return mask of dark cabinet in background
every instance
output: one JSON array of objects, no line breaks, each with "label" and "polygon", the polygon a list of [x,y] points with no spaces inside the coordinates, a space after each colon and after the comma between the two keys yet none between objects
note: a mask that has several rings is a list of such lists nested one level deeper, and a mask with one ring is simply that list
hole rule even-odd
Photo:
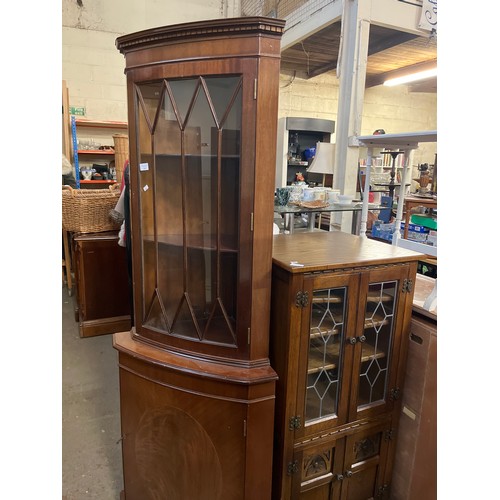
[{"label": "dark cabinet in background", "polygon": [[327,174],[323,180],[323,174],[307,172],[313,158],[309,155],[308,149],[316,147],[317,142],[336,142],[332,139],[335,129],[335,122],[331,120],[313,118],[291,117],[279,118],[278,125],[277,156],[276,187],[290,185],[295,181],[297,172],[302,173],[306,182],[311,183],[322,183],[325,179],[325,185],[332,188],[333,182],[333,174]]},{"label": "dark cabinet in background", "polygon": [[80,336],[85,337],[112,333],[130,329],[131,293],[128,274],[126,249],[118,245],[118,231],[85,234],[77,233],[73,234],[73,249],[76,292],[75,301],[75,319],[79,322]]}]

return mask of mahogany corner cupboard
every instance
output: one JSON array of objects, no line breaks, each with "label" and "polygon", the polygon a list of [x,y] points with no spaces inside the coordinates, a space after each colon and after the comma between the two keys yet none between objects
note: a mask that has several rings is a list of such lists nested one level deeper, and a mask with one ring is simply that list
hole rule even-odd
[{"label": "mahogany corner cupboard", "polygon": [[340,232],[318,232],[274,236],[271,320],[271,362],[279,377],[276,390],[276,414],[273,483],[273,500],[367,500],[375,498],[389,498],[393,463],[413,301],[413,286],[420,254],[380,242]]},{"label": "mahogany corner cupboard", "polygon": [[276,139],[281,37],[285,22],[260,16],[196,22],[152,29],[117,38],[117,47],[125,56],[128,100],[130,153],[131,225],[134,296],[134,325],[131,331],[114,334],[114,345],[119,355],[124,495],[127,500],[168,499],[270,499],[276,374],[269,362],[269,334]]}]

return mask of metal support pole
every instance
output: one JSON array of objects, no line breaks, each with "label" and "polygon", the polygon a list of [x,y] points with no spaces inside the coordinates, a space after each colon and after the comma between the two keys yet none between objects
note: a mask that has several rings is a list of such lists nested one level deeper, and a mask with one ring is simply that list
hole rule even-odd
[{"label": "metal support pole", "polygon": [[361,187],[363,194],[363,200],[361,217],[360,230],[360,236],[366,237],[367,220],[369,197],[369,191],[371,179],[371,169],[373,153],[373,148],[368,146],[367,156],[365,180],[364,189],[362,185]]},{"label": "metal support pole", "polygon": [[402,174],[401,183],[399,193],[397,209],[396,213],[396,217],[394,225],[394,232],[392,238],[392,243],[397,245],[397,241],[401,238],[400,232],[404,203],[405,196],[406,184],[407,173],[409,169],[410,159],[410,155],[411,149],[404,149],[404,166]]}]

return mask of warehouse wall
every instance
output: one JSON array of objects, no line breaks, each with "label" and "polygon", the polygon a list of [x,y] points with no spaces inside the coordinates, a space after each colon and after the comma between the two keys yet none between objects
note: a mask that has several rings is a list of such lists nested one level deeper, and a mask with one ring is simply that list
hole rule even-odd
[{"label": "warehouse wall", "polygon": [[115,39],[121,35],[155,27],[199,20],[226,17],[234,17],[239,15],[239,0],[76,0],[62,0],[62,79],[66,81],[69,91],[70,106],[82,106],[86,108],[86,119],[127,121],[126,90],[124,71],[124,58],[115,47]]},{"label": "warehouse wall", "polygon": [[[70,106],[85,106],[88,119],[127,120],[125,77],[123,72],[125,60],[115,47],[115,40],[120,35],[158,26],[198,20],[240,15],[239,0],[167,0],[62,0],[62,75],[69,89]],[[436,94],[408,93],[405,86],[389,88],[379,86],[366,90],[361,134],[371,134],[375,129],[383,128],[389,133],[436,129]],[[332,119],[336,121],[339,89],[335,71],[308,80],[287,72],[281,75],[280,86],[279,117],[296,116]],[[422,145],[415,154],[414,161],[434,162],[435,145]]]},{"label": "warehouse wall", "polygon": [[[437,130],[437,93],[410,93],[405,85],[394,87],[379,86],[370,88],[365,91],[361,135],[370,135],[377,129],[383,128],[387,133],[400,133],[412,131]],[[339,91],[339,84],[334,70],[317,77],[309,79],[301,78],[298,74],[294,77],[293,72],[282,73],[280,79],[279,117],[295,116],[328,119],[337,121],[337,114]],[[434,163],[435,144],[421,144],[418,150],[414,151],[413,164],[420,162]]]}]

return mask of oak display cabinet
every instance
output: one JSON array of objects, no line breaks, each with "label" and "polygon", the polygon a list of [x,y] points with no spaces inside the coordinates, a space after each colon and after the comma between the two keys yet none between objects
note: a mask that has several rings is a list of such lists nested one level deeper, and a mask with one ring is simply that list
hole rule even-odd
[{"label": "oak display cabinet", "polygon": [[392,466],[403,382],[416,269],[420,254],[342,232],[319,232],[274,236],[271,323],[271,362],[279,377],[277,384],[273,485],[273,499],[318,499],[367,500],[371,498],[389,498]]},{"label": "oak display cabinet", "polygon": [[196,22],[152,29],[117,38],[117,48],[125,55],[129,114],[132,254],[134,290],[134,325],[131,331],[115,334],[113,343],[119,354],[124,495],[127,500],[166,498],[247,500],[271,498],[272,441],[276,374],[269,363],[269,331],[276,137],[281,37],[285,21],[256,17]]}]

